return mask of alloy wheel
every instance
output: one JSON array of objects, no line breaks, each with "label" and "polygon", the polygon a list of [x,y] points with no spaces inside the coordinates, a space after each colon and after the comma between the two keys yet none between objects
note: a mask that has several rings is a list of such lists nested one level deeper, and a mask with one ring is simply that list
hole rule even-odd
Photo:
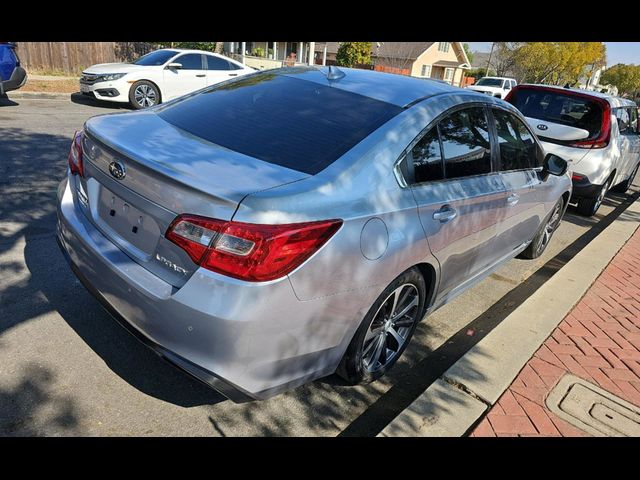
[{"label": "alloy wheel", "polygon": [[151,107],[157,103],[157,95],[155,91],[152,87],[148,85],[143,84],[136,87],[134,93],[134,98],[137,104],[143,108]]},{"label": "alloy wheel", "polygon": [[563,204],[562,202],[557,202],[551,215],[545,226],[543,231],[539,238],[538,243],[536,250],[538,253],[544,250],[548,244],[551,238],[554,231],[559,223],[561,219],[562,210]]},{"label": "alloy wheel", "polygon": [[418,319],[419,292],[413,284],[406,283],[395,289],[384,301],[374,316],[363,342],[363,368],[370,373],[374,373],[384,368],[395,360],[406,344],[411,333],[413,325]]}]

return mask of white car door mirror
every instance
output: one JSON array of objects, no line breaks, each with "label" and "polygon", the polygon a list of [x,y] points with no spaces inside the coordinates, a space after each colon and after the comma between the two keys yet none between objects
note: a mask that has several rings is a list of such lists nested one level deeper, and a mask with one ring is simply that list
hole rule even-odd
[{"label": "white car door mirror", "polygon": [[173,62],[174,63],[169,63],[166,67],[166,68],[171,69],[182,69],[182,65],[181,63]]}]

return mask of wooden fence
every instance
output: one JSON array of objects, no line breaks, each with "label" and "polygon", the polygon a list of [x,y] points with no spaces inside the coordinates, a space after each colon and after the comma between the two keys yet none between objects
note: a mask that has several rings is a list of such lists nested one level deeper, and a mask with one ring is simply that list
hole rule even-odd
[{"label": "wooden fence", "polygon": [[153,44],[142,42],[18,42],[17,47],[17,52],[24,67],[28,70],[65,72],[71,74],[78,74],[84,69],[94,64],[127,61],[131,61],[155,48]]}]

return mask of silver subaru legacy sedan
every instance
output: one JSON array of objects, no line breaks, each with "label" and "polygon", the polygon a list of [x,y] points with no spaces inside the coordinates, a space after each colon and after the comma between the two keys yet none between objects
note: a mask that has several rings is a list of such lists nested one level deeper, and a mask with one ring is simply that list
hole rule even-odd
[{"label": "silver subaru legacy sedan", "polygon": [[514,257],[535,258],[544,251],[563,215],[572,190],[565,160],[545,152],[518,110],[502,100],[434,81],[362,70],[303,67],[260,72],[210,87],[145,111],[110,114],[89,119],[70,145],[68,176],[59,186],[58,240],[74,272],[116,319],[162,356],[236,402],[261,399],[335,372],[353,384],[371,382],[389,370],[403,353],[419,321]]}]

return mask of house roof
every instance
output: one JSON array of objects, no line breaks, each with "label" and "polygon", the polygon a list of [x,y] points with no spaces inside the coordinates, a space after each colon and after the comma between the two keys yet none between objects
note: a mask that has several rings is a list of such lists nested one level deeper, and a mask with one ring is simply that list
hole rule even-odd
[{"label": "house roof", "polygon": [[325,45],[326,45],[328,54],[333,54],[337,53],[339,46],[341,42],[316,42],[315,44],[314,51],[317,52],[323,52],[324,50]]},{"label": "house roof", "polygon": [[435,42],[380,42],[379,48],[376,43],[373,43],[372,50],[372,56],[402,59],[416,59]]},{"label": "house roof", "polygon": [[434,63],[433,66],[442,67],[458,67],[466,64],[455,61],[453,61],[441,60]]}]

